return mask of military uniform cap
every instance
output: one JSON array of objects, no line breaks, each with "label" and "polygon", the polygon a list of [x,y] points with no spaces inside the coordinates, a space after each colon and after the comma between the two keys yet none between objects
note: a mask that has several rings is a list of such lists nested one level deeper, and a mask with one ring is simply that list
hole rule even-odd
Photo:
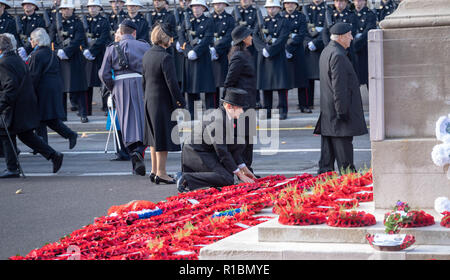
[{"label": "military uniform cap", "polygon": [[4,4],[5,5],[5,9],[7,9],[11,8],[10,3],[9,5],[8,1],[4,0],[0,0],[0,4]]},{"label": "military uniform cap", "polygon": [[33,0],[24,0],[21,4],[22,6],[26,4],[31,4],[35,6],[36,6],[36,10],[39,10],[39,7],[37,1]]},{"label": "military uniform cap", "polygon": [[125,2],[125,6],[138,6],[143,7],[143,6],[139,0],[128,0]]},{"label": "military uniform cap", "polygon": [[123,20],[120,24],[121,26],[123,26],[121,25],[126,26],[135,30],[137,30],[138,27],[137,26],[134,22],[128,19]]},{"label": "military uniform cap", "polygon": [[227,5],[228,6],[229,6],[229,2],[226,0],[214,0],[210,3],[213,4],[218,4],[222,3]]},{"label": "military uniform cap", "polygon": [[102,5],[100,0],[89,0],[86,6],[88,7],[91,6],[98,6],[102,8]]},{"label": "military uniform cap", "polygon": [[204,6],[207,10],[208,8],[208,7],[205,0],[192,0],[192,1],[189,5],[189,7],[191,7],[195,5],[199,5]]},{"label": "military uniform cap", "polygon": [[278,7],[282,8],[281,5],[280,0],[267,0],[265,3],[264,7]]},{"label": "military uniform cap", "polygon": [[60,6],[59,5],[60,10],[62,8],[73,8],[73,9],[75,8],[74,1],[75,0],[62,0]]},{"label": "military uniform cap", "polygon": [[335,24],[330,28],[330,33],[336,35],[342,35],[347,33],[351,31],[352,29],[351,25],[347,23],[344,23],[340,22]]}]

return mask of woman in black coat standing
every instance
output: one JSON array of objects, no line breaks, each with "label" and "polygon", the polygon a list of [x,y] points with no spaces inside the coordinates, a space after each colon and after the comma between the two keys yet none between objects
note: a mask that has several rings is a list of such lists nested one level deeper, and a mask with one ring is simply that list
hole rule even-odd
[{"label": "woman in black coat standing", "polygon": [[145,92],[144,96],[145,108],[145,117],[146,121],[144,135],[144,144],[150,146],[151,152],[152,171],[150,175],[150,180],[157,183],[175,184],[175,180],[166,173],[166,163],[168,151],[180,151],[180,146],[172,142],[171,136],[173,128],[176,126],[176,122],[171,120],[171,116],[173,111],[178,108],[184,108],[185,104],[184,98],[181,94],[177,79],[174,59],[167,49],[173,43],[173,35],[170,28],[167,24],[162,23],[154,28],[151,34],[151,39],[153,47],[145,53],[143,60],[143,80]]},{"label": "woman in black coat standing", "polygon": [[256,106],[256,97],[258,93],[256,89],[256,70],[255,70],[253,57],[247,48],[252,45],[252,31],[245,26],[237,26],[231,33],[233,45],[229,54],[229,69],[224,84],[224,88],[237,88],[247,90],[247,96],[246,103],[249,107],[245,108],[245,116],[248,116],[245,122],[245,138],[246,146],[242,156],[245,164],[252,171],[251,167],[253,155],[253,143],[249,141],[253,139],[253,135],[256,130],[256,111],[254,110]]},{"label": "woman in black coat standing", "polygon": [[71,149],[76,145],[77,133],[73,131],[61,121],[65,116],[63,104],[60,102],[63,98],[63,83],[60,70],[60,65],[59,60],[50,48],[50,38],[44,28],[37,28],[30,34],[33,50],[27,62],[39,106],[41,124],[37,130],[37,134],[42,137],[45,142],[48,143],[47,130],[47,126],[56,132],[64,138],[69,140],[69,148]]}]

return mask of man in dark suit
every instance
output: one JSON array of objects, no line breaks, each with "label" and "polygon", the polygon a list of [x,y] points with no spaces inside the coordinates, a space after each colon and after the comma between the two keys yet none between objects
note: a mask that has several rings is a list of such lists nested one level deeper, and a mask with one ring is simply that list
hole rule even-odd
[{"label": "man in dark suit", "polygon": [[314,133],[321,134],[321,154],[318,174],[334,170],[334,163],[336,159],[340,171],[349,169],[355,171],[353,160],[353,136],[358,136],[368,133],[363,111],[362,103],[358,79],[351,62],[347,56],[346,51],[349,47],[353,38],[351,33],[352,29],[351,25],[346,23],[337,23],[330,29],[331,35],[331,41],[323,51],[320,58],[320,106],[321,112]]},{"label": "man in dark suit", "polygon": [[[245,90],[234,88],[228,88],[223,99],[223,105],[213,112],[214,121],[204,122],[201,130],[191,137],[189,143],[183,144],[182,157],[182,174],[177,181],[177,187],[179,192],[184,192],[204,187],[220,187],[234,184],[234,174],[242,181],[250,183],[254,181],[255,177],[245,164],[241,155],[245,146],[240,143],[244,143],[243,136],[234,136],[234,121],[243,113],[243,109],[246,105],[246,97],[247,93]],[[196,139],[201,139],[198,144],[194,143]]]},{"label": "man in dark suit", "polygon": [[31,78],[26,65],[16,53],[10,40],[7,36],[2,34],[0,37],[0,143],[3,148],[7,169],[0,174],[0,178],[4,178],[19,177],[18,163],[14,152],[15,140],[16,136],[26,145],[44,156],[47,160],[51,160],[53,164],[53,173],[57,173],[62,164],[63,159],[63,155],[52,148],[33,132],[39,125],[39,109]]}]

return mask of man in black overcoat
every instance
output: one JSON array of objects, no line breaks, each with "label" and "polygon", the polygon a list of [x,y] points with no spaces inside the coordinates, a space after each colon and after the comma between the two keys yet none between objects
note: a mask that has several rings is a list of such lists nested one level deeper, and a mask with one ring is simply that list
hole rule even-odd
[{"label": "man in black overcoat", "polygon": [[368,133],[363,111],[361,96],[358,79],[350,60],[347,56],[346,51],[349,47],[353,38],[351,34],[351,25],[344,23],[337,23],[330,30],[333,39],[323,51],[320,58],[320,106],[321,112],[314,133],[321,135],[321,152],[318,174],[334,170],[334,163],[336,159],[340,171],[349,169],[355,171],[353,160],[353,137],[366,134]]},{"label": "man in black overcoat", "polygon": [[16,136],[26,145],[44,156],[47,160],[51,160],[53,164],[53,173],[55,173],[60,169],[63,159],[63,154],[57,152],[49,146],[39,137],[32,131],[39,126],[40,119],[37,98],[34,91],[32,81],[26,65],[15,52],[9,38],[4,35],[0,35],[0,142],[3,148],[7,168],[0,174],[0,178],[4,178],[19,177],[18,163],[14,152],[15,140]]},{"label": "man in black overcoat", "polygon": [[177,187],[179,192],[184,192],[204,187],[220,187],[234,184],[234,174],[243,182],[254,182],[255,177],[245,164],[241,155],[244,148],[245,149],[243,136],[233,134],[235,130],[234,126],[235,122],[243,112],[242,108],[246,106],[246,97],[247,93],[245,90],[234,88],[228,88],[223,99],[223,105],[214,111],[214,120],[203,123],[202,129],[198,130],[193,129],[194,135],[188,141],[184,143],[182,151],[182,174],[177,181]]}]

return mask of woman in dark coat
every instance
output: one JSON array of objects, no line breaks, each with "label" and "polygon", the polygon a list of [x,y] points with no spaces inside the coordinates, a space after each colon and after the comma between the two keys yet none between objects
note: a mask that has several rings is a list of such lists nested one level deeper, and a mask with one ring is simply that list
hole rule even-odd
[{"label": "woman in dark coat", "polygon": [[180,146],[172,142],[171,133],[177,122],[171,120],[172,110],[185,107],[185,101],[183,96],[182,96],[178,85],[175,66],[173,57],[167,50],[173,40],[173,35],[168,25],[163,23],[155,27],[152,32],[151,39],[153,47],[145,53],[143,60],[143,81],[145,92],[144,96],[145,108],[145,118],[146,122],[144,130],[144,144],[150,146],[151,152],[152,171],[149,178],[157,184],[161,183],[174,184],[175,180],[166,173],[166,163],[168,151],[180,151]]},{"label": "woman in dark coat", "polygon": [[71,149],[76,145],[77,133],[73,131],[63,123],[61,119],[65,117],[63,105],[61,101],[63,97],[63,84],[61,76],[59,60],[50,48],[50,39],[44,28],[37,28],[31,34],[31,43],[33,50],[27,63],[29,66],[30,73],[39,106],[40,118],[41,122],[38,131],[38,135],[42,137],[45,142],[48,143],[47,132],[47,126],[56,132],[64,138],[70,140],[69,148]]},{"label": "woman in dark coat", "polygon": [[[242,156],[245,164],[252,171],[251,167],[253,155],[253,145],[250,141],[253,137],[250,132],[256,132],[256,111],[251,109],[255,109],[256,105],[256,97],[257,93],[256,86],[256,71],[254,67],[253,57],[247,48],[252,45],[252,31],[244,26],[238,26],[232,30],[231,34],[233,42],[233,46],[229,55],[229,68],[224,85],[225,88],[235,88],[244,89],[247,93],[246,103],[248,107],[243,109],[246,110],[245,114],[249,116],[245,123],[245,148]],[[251,124],[253,129],[249,129]]]}]

